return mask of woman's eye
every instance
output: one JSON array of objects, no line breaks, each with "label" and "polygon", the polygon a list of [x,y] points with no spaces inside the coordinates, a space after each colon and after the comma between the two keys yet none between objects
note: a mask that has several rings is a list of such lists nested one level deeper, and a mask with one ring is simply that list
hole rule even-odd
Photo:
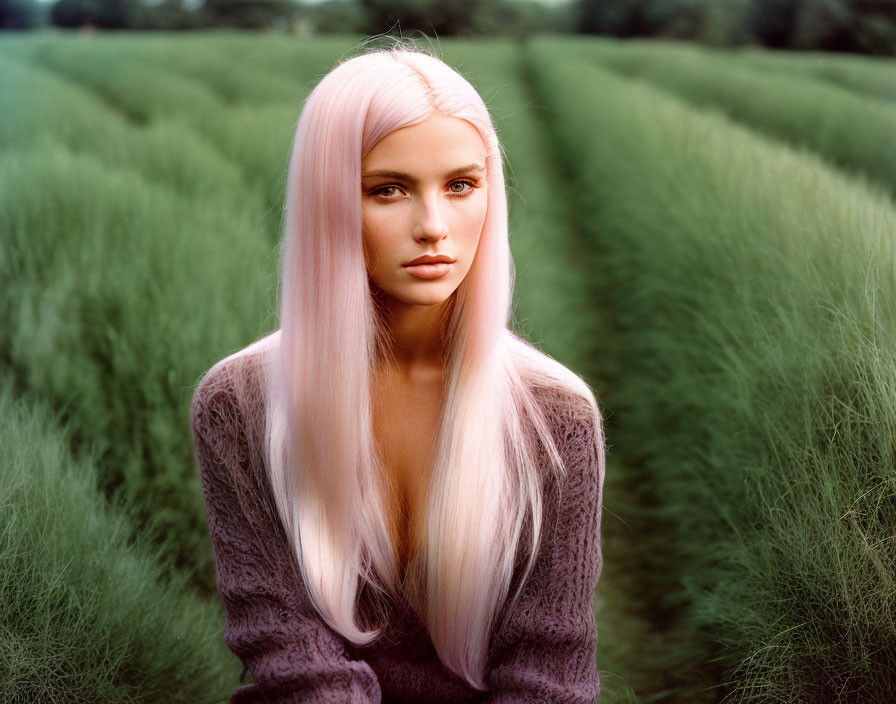
[{"label": "woman's eye", "polygon": [[381,195],[388,198],[391,194],[387,193],[388,191],[392,191],[398,188],[390,185],[377,189],[373,193],[376,195]]},{"label": "woman's eye", "polygon": [[[475,189],[475,185],[472,181],[466,180],[460,180],[449,183],[449,192],[454,195],[467,195]],[[371,195],[391,200],[400,193],[400,188],[395,185],[385,185],[377,188],[371,191]]]},{"label": "woman's eye", "polygon": [[451,189],[455,186],[469,186],[469,190],[452,190],[452,194],[453,193],[458,194],[465,194],[472,190],[474,186],[473,186],[472,182],[464,180],[452,182],[449,187]]}]

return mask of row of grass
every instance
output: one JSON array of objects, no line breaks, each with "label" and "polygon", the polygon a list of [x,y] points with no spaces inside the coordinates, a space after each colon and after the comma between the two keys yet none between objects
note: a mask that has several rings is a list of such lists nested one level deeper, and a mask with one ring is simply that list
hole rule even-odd
[{"label": "row of grass", "polygon": [[730,56],[738,62],[756,69],[790,75],[798,75],[822,80],[867,96],[887,101],[896,101],[896,62],[893,58],[819,52],[776,52],[752,48],[730,50]]},{"label": "row of grass", "polygon": [[[228,161],[209,141],[198,134],[185,131],[175,121],[161,118],[141,127],[131,123],[104,98],[88,92],[67,77],[58,75],[38,65],[5,55],[0,51],[0,110],[4,118],[0,122],[0,151],[24,150],[39,142],[54,143],[78,153],[83,153],[113,169],[125,167],[135,170],[144,179],[153,183],[168,185],[182,195],[203,202],[222,199],[220,194],[227,192],[241,197],[249,188],[237,165]],[[243,198],[237,205],[241,209],[250,207],[252,198]]]},{"label": "row of grass", "polygon": [[[290,139],[300,106],[287,104],[276,92],[265,105],[253,107],[249,98],[231,106],[220,101],[206,86],[177,72],[204,53],[226,77],[228,48],[207,39],[172,52],[179,40],[146,38],[129,40],[116,37],[86,41],[64,37],[0,42],[0,206],[4,245],[0,269],[8,294],[0,308],[0,326],[5,366],[13,370],[21,393],[66,409],[77,452],[93,453],[99,466],[100,487],[111,497],[140,498],[134,526],[141,528],[154,521],[173,558],[206,594],[213,593],[214,570],[185,418],[194,381],[213,362],[258,336],[275,316],[276,247]],[[165,50],[171,70],[158,70],[149,93],[140,82],[154,52]],[[304,69],[303,77],[320,70],[323,55],[338,55],[335,43],[325,41]]]},{"label": "row of grass", "polygon": [[75,461],[70,454],[71,439],[50,405],[32,398],[17,398],[12,377],[7,372],[0,380],[0,427],[4,439],[0,451],[0,610],[0,700],[9,704],[65,702],[72,704],[120,704],[136,702],[176,702],[203,704],[226,701],[235,686],[236,659],[224,644],[222,605],[197,596],[182,572],[168,568],[164,550],[132,537],[130,515],[111,508],[97,488],[97,467],[89,460]]},{"label": "row of grass", "polygon": [[578,41],[567,44],[573,57],[586,62],[589,58],[627,78],[642,79],[698,107],[715,109],[767,135],[776,137],[792,145],[810,148],[833,164],[859,178],[866,178],[892,194],[896,193],[896,142],[896,105],[862,95],[819,79],[763,71],[718,52],[696,46],[644,41],[626,42],[616,40]]},{"label": "row of grass", "polygon": [[[694,701],[684,686],[714,688],[733,702],[888,702],[896,688],[896,627],[891,616],[896,594],[896,477],[892,474],[896,452],[896,251],[896,215],[888,196],[844,175],[804,149],[784,149],[713,112],[701,112],[663,93],[593,65],[570,64],[568,43],[541,38],[530,45],[529,58],[541,98],[550,108],[560,156],[575,175],[582,218],[594,254],[589,260],[599,300],[610,300],[608,326],[598,338],[611,377],[606,397],[615,414],[615,451],[633,489],[644,497],[645,519],[635,524],[642,582],[668,617],[666,632],[675,646],[663,654],[666,672],[681,672],[682,686],[663,701]],[[719,673],[695,670],[711,654]]]},{"label": "row of grass", "polygon": [[156,522],[160,535],[174,536],[168,544],[179,567],[193,574],[198,586],[213,591],[214,570],[189,432],[188,415],[191,392],[199,375],[220,357],[258,335],[272,306],[270,278],[276,270],[275,253],[253,229],[252,214],[217,203],[202,204],[170,187],[152,183],[128,167],[113,168],[92,156],[41,140],[29,149],[0,154],[0,228],[4,238],[0,270],[6,293],[0,304],[0,340],[4,367],[14,374],[20,394],[64,409],[72,431],[75,454],[96,457],[101,488],[109,495],[140,501],[134,517],[140,527]]},{"label": "row of grass", "polygon": [[[40,38],[30,42],[0,43],[0,57],[26,65],[39,81],[49,84],[54,77],[77,102],[93,102],[116,123],[112,133],[129,142],[90,145],[118,160],[135,151],[130,145],[140,143],[156,146],[146,155],[143,150],[135,154],[137,164],[163,162],[171,173],[179,169],[188,182],[180,185],[191,190],[190,171],[240,175],[245,185],[240,190],[227,185],[209,196],[238,195],[260,209],[264,229],[269,242],[278,238],[289,147],[303,96],[301,91],[324,55],[337,56],[338,46],[328,41],[292,76],[280,75],[261,66],[236,61],[226,52],[236,40],[202,38],[176,50],[178,40],[170,37],[143,37],[139,36],[86,41],[72,38]],[[77,124],[95,118],[90,112],[76,111],[73,124],[67,117],[68,112],[55,111],[24,129],[15,123],[5,128],[10,137],[20,141],[22,132],[50,135],[48,121],[56,121],[63,138],[74,140],[87,133],[100,140],[105,130]],[[5,92],[11,102],[21,91],[26,97],[26,104],[9,106],[15,114],[32,117],[41,113],[33,109],[50,95],[50,84],[38,91],[18,79]],[[197,143],[207,154],[195,154]],[[220,169],[211,168],[214,160],[222,163]],[[159,145],[161,132],[167,143]],[[258,54],[264,50],[255,42]]]},{"label": "row of grass", "polygon": [[[279,206],[265,226],[265,197],[283,203],[281,176],[298,110],[277,96],[255,108],[249,100],[229,106],[201,84],[171,72],[154,78],[155,93],[144,91],[142,59],[125,44],[63,40],[54,45],[3,43],[0,51],[0,227],[3,237],[0,271],[7,293],[0,308],[0,336],[9,394],[0,403],[9,439],[3,479],[4,607],[0,622],[0,700],[14,702],[225,701],[237,684],[240,663],[223,644],[223,611],[215,594],[214,565],[189,433],[188,408],[196,380],[212,363],[272,327],[277,251],[270,240],[279,226]],[[68,430],[64,436],[35,433],[44,420],[24,420],[15,408],[56,407]]]}]

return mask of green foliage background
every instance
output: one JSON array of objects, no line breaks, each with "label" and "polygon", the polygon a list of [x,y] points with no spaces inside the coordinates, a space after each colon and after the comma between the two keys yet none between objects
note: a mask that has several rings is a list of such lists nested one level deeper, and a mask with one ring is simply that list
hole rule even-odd
[{"label": "green foliage background", "polygon": [[[488,103],[505,150],[516,270],[514,328],[592,383],[606,418],[609,448],[602,531],[605,567],[595,599],[599,630],[598,660],[605,702],[888,702],[896,689],[894,605],[896,598],[896,359],[893,62],[880,59],[701,48],[680,43],[539,37],[525,42],[446,39],[426,45],[469,78]],[[21,35],[0,37],[0,275],[7,289],[0,305],[0,421],[6,430],[0,483],[0,580],[0,700],[12,702],[227,701],[242,666],[222,645],[223,622],[187,414],[197,379],[216,361],[277,327],[277,251],[289,149],[305,94],[337,61],[361,49],[357,34],[299,41],[288,36],[226,33],[190,36],[121,33],[96,37]]]}]

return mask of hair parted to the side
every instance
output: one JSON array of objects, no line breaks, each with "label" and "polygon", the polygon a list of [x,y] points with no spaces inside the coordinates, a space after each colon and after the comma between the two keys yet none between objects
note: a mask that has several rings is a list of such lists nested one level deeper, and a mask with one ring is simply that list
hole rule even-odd
[{"label": "hair parted to the side", "polygon": [[[537,556],[542,519],[542,470],[537,466],[536,449],[542,443],[557,479],[566,471],[532,385],[559,390],[557,397],[595,417],[597,444],[603,445],[601,417],[591,389],[579,376],[510,332],[514,270],[508,236],[506,195],[499,141],[485,102],[467,80],[439,59],[423,51],[396,46],[371,50],[341,62],[318,83],[305,102],[294,138],[288,175],[281,260],[280,329],[231,357],[266,352],[266,451],[271,488],[287,538],[293,547],[311,602],[328,625],[353,644],[366,645],[380,636],[385,626],[363,631],[356,623],[356,609],[363,584],[371,586],[379,606],[402,593],[421,616],[442,663],[476,689],[486,690],[485,673],[490,638],[500,610],[517,598]],[[446,310],[443,331],[444,392],[432,467],[419,467],[425,476],[421,539],[402,583],[390,527],[391,497],[373,434],[371,382],[386,353],[390,332],[371,289],[363,254],[360,174],[362,157],[389,132],[421,122],[436,112],[466,120],[477,129],[487,147],[487,212],[474,262]],[[524,575],[513,597],[507,601],[521,534],[528,517],[533,537]]]}]

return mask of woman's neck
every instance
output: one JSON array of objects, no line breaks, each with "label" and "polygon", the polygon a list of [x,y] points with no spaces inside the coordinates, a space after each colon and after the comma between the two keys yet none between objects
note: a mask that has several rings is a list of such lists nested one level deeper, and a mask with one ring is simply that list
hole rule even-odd
[{"label": "woman's neck", "polygon": [[441,376],[443,369],[442,354],[443,338],[441,328],[446,302],[429,306],[407,304],[393,300],[387,310],[387,319],[391,335],[388,361],[385,371],[407,381],[412,381],[416,379],[430,380],[435,376]]}]

